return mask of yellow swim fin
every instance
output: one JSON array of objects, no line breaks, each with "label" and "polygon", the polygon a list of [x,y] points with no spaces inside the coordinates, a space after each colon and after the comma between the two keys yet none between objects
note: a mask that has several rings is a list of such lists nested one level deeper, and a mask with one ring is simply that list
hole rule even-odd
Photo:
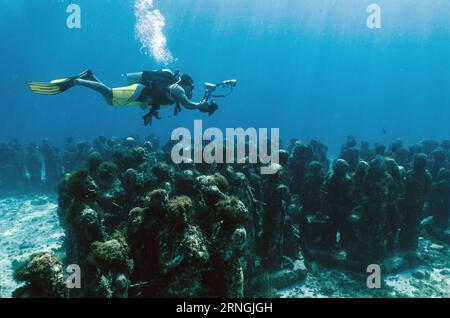
[{"label": "yellow swim fin", "polygon": [[92,75],[92,71],[86,70],[77,76],[59,79],[54,80],[50,82],[27,82],[27,85],[33,93],[37,94],[46,95],[54,95],[59,94],[66,91],[74,86],[74,80],[76,79],[88,77]]}]

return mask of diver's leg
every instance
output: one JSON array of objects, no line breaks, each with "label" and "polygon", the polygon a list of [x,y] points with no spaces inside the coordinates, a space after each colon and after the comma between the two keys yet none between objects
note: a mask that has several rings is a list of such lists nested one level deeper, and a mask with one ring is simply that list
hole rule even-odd
[{"label": "diver's leg", "polygon": [[74,83],[76,85],[83,86],[91,89],[95,91],[100,93],[104,97],[108,104],[112,104],[112,98],[113,96],[112,89],[100,82],[94,81],[89,81],[81,79],[77,79]]},{"label": "diver's leg", "polygon": [[98,79],[98,77],[91,71],[90,71],[86,74],[88,75],[83,76],[81,79],[89,81],[97,82],[102,83],[102,81]]},{"label": "diver's leg", "polygon": [[91,77],[93,80],[93,81],[102,83],[102,81],[100,81],[96,75],[92,73],[91,76]]}]

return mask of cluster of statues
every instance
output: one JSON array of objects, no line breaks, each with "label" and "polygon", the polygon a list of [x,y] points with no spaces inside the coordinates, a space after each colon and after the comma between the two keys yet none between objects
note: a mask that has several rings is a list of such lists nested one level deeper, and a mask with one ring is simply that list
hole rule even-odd
[{"label": "cluster of statues", "polygon": [[[93,142],[81,141],[77,142],[73,137],[67,138],[62,151],[47,139],[45,139],[40,142],[31,142],[24,148],[17,140],[10,142],[0,142],[0,191],[24,189],[39,190],[54,190],[63,174],[72,172],[79,168],[84,167],[87,163],[89,154],[96,149],[101,149],[106,158],[112,158],[114,147],[121,144],[121,140],[117,138],[108,139],[102,136],[98,136]],[[148,139],[155,140],[155,136],[149,136]],[[131,136],[128,140],[134,140]]]},{"label": "cluster of statues", "polygon": [[371,150],[363,143],[360,148],[351,136],[342,147],[340,158],[333,162],[331,171],[326,173],[319,161],[309,161],[305,166],[305,173],[298,192],[300,198],[303,202],[302,213],[302,225],[305,245],[311,249],[345,251],[348,258],[367,263],[378,262],[399,252],[414,253],[418,247],[421,221],[432,215],[434,227],[444,238],[447,234],[450,205],[450,172],[448,164],[449,149],[447,144],[428,141],[405,149],[400,141],[393,144],[387,149],[383,146],[377,145]]},{"label": "cluster of statues", "polygon": [[[65,147],[58,187],[60,223],[65,230],[65,258],[58,260],[57,256],[47,253],[34,254],[28,262],[18,269],[16,276],[26,284],[15,292],[16,297],[48,296],[53,297],[220,297],[268,296],[275,290],[303,280],[307,268],[298,266],[298,260],[338,263],[358,270],[398,255],[414,256],[418,249],[419,238],[423,230],[439,239],[448,240],[449,234],[448,221],[450,209],[450,142],[426,141],[407,147],[399,140],[388,147],[357,142],[349,136],[337,159],[330,160],[327,147],[314,139],[309,144],[294,139],[287,149],[279,151],[279,163],[272,163],[273,175],[260,175],[261,164],[252,164],[244,157],[232,164],[213,164],[186,162],[176,166],[170,158],[171,143],[160,148],[158,138],[131,136],[123,139],[98,137],[91,143],[77,143],[70,138]],[[58,279],[62,264],[78,264],[83,271],[84,283],[81,289],[63,290]],[[41,274],[50,275],[53,279],[40,280]]]}]

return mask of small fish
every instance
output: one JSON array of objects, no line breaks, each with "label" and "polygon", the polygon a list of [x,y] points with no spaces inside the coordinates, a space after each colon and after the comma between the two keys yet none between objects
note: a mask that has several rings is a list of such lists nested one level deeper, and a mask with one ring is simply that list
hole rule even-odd
[{"label": "small fish", "polygon": [[387,134],[387,130],[383,128],[382,131],[385,136]]}]

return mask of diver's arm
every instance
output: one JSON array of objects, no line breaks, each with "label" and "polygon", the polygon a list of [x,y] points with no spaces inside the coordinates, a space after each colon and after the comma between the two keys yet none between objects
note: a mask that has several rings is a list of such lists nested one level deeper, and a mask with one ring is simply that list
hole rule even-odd
[{"label": "diver's arm", "polygon": [[205,110],[209,108],[209,102],[205,101],[199,103],[191,102],[187,97],[182,87],[178,86],[174,88],[171,91],[172,96],[176,98],[176,99],[181,105],[187,109],[192,110]]}]

